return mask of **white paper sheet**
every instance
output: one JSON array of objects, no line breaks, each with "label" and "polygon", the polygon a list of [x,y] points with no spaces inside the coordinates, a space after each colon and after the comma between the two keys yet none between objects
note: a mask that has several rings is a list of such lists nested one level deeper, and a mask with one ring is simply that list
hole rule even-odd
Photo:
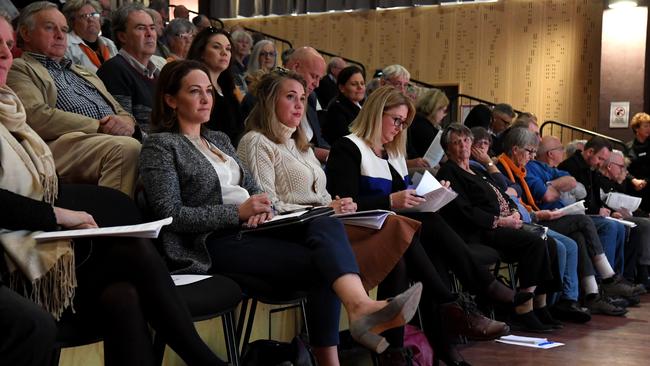
[{"label": "white paper sheet", "polygon": [[376,209],[378,210],[359,211],[359,212],[339,214],[331,215],[340,219],[344,224],[364,227],[374,229],[381,229],[383,226],[383,224],[389,215],[394,215],[395,213],[391,211]]},{"label": "white paper sheet", "polygon": [[611,217],[607,216],[609,217],[604,217],[607,219],[618,222],[628,227],[633,228],[637,226],[636,223],[630,221],[619,219],[618,219]]},{"label": "white paper sheet", "polygon": [[440,161],[444,155],[444,152],[441,146],[440,140],[441,140],[442,131],[439,131],[436,135],[434,139],[423,157],[424,160],[428,162],[430,167],[433,167],[439,164]]},{"label": "white paper sheet", "polygon": [[152,238],[157,238],[162,227],[172,223],[172,216],[168,218],[152,222],[135,225],[120,226],[91,229],[67,230],[40,233],[34,236],[35,241],[43,241],[55,239],[71,238],[90,237],[104,236],[127,237]]},{"label": "white paper sheet", "polygon": [[211,277],[213,277],[209,275],[171,275],[173,281],[176,286],[181,286],[201,281]]},{"label": "white paper sheet", "polygon": [[440,182],[427,171],[425,171],[424,174],[416,173],[413,180],[417,185],[415,189],[417,194],[425,198],[427,201],[413,208],[400,210],[400,212],[436,212],[457,197],[457,193],[441,185]]},{"label": "white paper sheet", "polygon": [[585,214],[586,208],[584,205],[585,200],[581,200],[572,204],[559,209],[557,209],[557,211],[562,212],[566,215],[570,215]]},{"label": "white paper sheet", "polygon": [[503,336],[496,340],[496,342],[520,346],[542,349],[549,349],[565,345],[562,343],[550,341],[546,338],[527,337],[523,336],[509,335],[507,336]]},{"label": "white paper sheet", "polygon": [[622,207],[630,211],[628,212],[633,212],[637,210],[642,202],[642,198],[615,192],[611,192],[607,194],[606,205],[616,211],[619,211]]}]

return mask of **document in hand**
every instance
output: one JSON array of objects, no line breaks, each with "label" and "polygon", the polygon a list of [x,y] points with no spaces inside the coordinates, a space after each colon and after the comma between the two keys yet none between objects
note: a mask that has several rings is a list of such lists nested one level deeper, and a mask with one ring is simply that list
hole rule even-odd
[{"label": "document in hand", "polygon": [[428,163],[430,167],[434,167],[439,164],[440,161],[444,155],[444,152],[442,148],[440,143],[442,132],[438,132],[435,137],[431,144],[427,150],[423,158]]},{"label": "document in hand", "polygon": [[641,203],[642,198],[615,192],[611,192],[607,194],[606,205],[612,209],[618,211],[622,208],[629,210],[630,213],[636,211],[639,207]]},{"label": "document in hand", "polygon": [[378,210],[372,210],[362,211],[351,213],[336,214],[332,217],[337,217],[345,224],[364,227],[374,229],[381,229],[385,221],[389,215],[394,215],[395,213],[391,211],[376,209]]},{"label": "document in hand", "polygon": [[417,194],[425,198],[427,201],[413,208],[401,210],[403,212],[436,212],[457,197],[457,193],[452,190],[441,185],[441,183],[432,175],[427,170],[423,174],[417,173],[413,176],[413,181],[416,185],[415,189]]},{"label": "document in hand", "polygon": [[637,224],[633,222],[621,219],[619,219],[609,216],[606,217],[606,219],[618,222],[628,227],[633,228],[637,226]]},{"label": "document in hand", "polygon": [[581,200],[572,204],[556,210],[559,212],[563,212],[566,215],[570,215],[585,214],[586,208],[584,205],[585,200]]},{"label": "document in hand", "polygon": [[305,223],[317,217],[324,216],[331,216],[334,212],[331,207],[317,207],[310,209],[291,213],[283,215],[275,215],[272,219],[261,224],[254,228],[250,228],[243,224],[243,232],[257,231],[273,229],[298,224]]},{"label": "document in hand", "polygon": [[162,227],[172,223],[172,216],[168,218],[152,222],[135,225],[120,226],[91,229],[67,230],[40,233],[34,236],[35,241],[43,241],[55,239],[67,239],[87,237],[107,236],[126,237],[151,238],[157,238]]}]

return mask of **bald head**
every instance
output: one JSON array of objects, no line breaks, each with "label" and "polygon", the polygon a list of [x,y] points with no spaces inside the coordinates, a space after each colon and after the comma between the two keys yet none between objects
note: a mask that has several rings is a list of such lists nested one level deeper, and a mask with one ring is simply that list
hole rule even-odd
[{"label": "bald head", "polygon": [[558,165],[564,158],[564,148],[562,143],[557,137],[553,136],[543,136],[538,147],[537,156],[537,160],[544,162],[554,167]]},{"label": "bald head", "polygon": [[174,16],[174,18],[182,18],[190,20],[189,19],[189,11],[185,6],[181,5],[176,5],[173,12]]},{"label": "bald head", "polygon": [[326,64],[322,56],[312,47],[302,47],[295,50],[291,55],[286,64],[287,68],[294,71],[304,78],[306,83],[307,89],[306,91],[308,95],[312,93],[314,89],[318,87],[320,79],[322,78],[325,72]]}]

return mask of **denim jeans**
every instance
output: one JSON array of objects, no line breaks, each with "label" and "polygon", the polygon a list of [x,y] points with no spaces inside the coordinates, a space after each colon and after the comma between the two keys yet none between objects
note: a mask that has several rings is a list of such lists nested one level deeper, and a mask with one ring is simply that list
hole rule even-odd
[{"label": "denim jeans", "polygon": [[600,216],[590,216],[596,227],[601,240],[604,252],[610,264],[616,273],[622,274],[624,267],[624,250],[626,235],[626,231],[625,226],[619,223]]},{"label": "denim jeans", "polygon": [[562,279],[562,291],[559,298],[576,301],[578,300],[579,290],[579,286],[577,270],[578,255],[577,254],[578,249],[577,244],[573,239],[549,229],[547,235],[556,241],[557,249],[558,262],[560,270],[560,274]]}]

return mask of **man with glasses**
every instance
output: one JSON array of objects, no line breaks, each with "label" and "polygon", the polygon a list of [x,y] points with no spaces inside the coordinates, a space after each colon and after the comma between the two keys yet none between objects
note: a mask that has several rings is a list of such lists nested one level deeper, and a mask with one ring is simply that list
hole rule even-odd
[{"label": "man with glasses", "polygon": [[113,26],[116,43],[122,47],[118,55],[102,65],[97,73],[104,83],[107,89],[126,111],[134,116],[142,132],[148,132],[148,124],[153,103],[153,95],[160,70],[156,66],[151,59],[155,52],[157,41],[156,27],[153,19],[141,3],[127,3],[116,10],[113,19]]},{"label": "man with glasses", "polygon": [[407,95],[407,88],[409,84],[410,80],[410,73],[404,66],[397,64],[386,66],[382,71],[380,82],[381,85],[392,85],[406,95]]},{"label": "man with glasses", "polygon": [[118,51],[113,41],[103,36],[99,35],[101,28],[101,14],[102,8],[100,4],[93,0],[74,0],[66,2],[63,8],[63,12],[67,20],[68,26],[71,30],[68,36],[68,44],[65,57],[69,59],[75,64],[83,66],[92,72],[96,72],[99,67],[109,59],[116,55]]},{"label": "man with glasses", "polygon": [[[623,209],[617,211],[612,208],[612,216],[622,218],[628,221],[634,222],[637,226],[631,230],[629,239],[625,248],[625,263],[623,275],[627,280],[643,284],[648,288],[648,267],[650,264],[650,219],[648,213],[640,209],[633,212]],[[628,174],[623,153],[618,150],[613,150],[610,155],[608,160],[601,166],[601,188],[604,194],[613,193],[633,194],[635,190],[632,182],[633,178]]]}]

